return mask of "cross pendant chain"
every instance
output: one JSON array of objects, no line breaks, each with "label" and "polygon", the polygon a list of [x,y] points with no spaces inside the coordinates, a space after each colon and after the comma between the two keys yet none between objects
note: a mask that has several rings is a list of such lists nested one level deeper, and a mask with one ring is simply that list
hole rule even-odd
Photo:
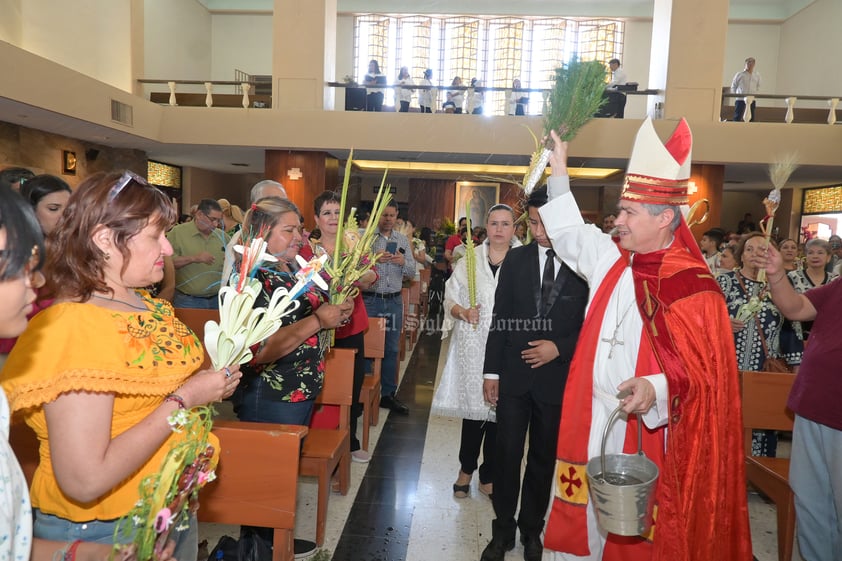
[{"label": "cross pendant chain", "polygon": [[602,338],[601,341],[609,344],[611,348],[610,348],[608,356],[609,359],[613,358],[613,353],[616,345],[624,345],[624,341],[617,339],[617,328],[610,339],[606,338]]}]

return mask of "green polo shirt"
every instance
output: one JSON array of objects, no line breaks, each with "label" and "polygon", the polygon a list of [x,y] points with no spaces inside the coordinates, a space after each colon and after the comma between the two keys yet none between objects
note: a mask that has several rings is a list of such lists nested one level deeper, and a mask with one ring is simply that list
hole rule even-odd
[{"label": "green polo shirt", "polygon": [[204,297],[213,296],[219,293],[221,275],[225,257],[225,247],[229,237],[221,230],[217,228],[206,237],[197,229],[195,222],[191,221],[174,227],[167,233],[167,237],[173,247],[174,257],[195,255],[206,251],[215,257],[212,264],[192,263],[180,268],[176,269],[176,289],[181,292],[193,296]]}]

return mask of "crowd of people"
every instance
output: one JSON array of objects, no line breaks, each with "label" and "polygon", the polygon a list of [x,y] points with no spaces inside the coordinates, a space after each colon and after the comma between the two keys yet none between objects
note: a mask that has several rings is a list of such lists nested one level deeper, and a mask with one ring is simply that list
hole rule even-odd
[{"label": "crowd of people", "polygon": [[[400,112],[409,112],[412,103],[417,95],[418,111],[424,113],[442,112],[460,114],[484,114],[485,94],[484,83],[476,77],[471,78],[467,87],[461,76],[454,76],[450,85],[453,89],[446,90],[444,100],[436,107],[437,92],[432,81],[433,75],[432,69],[426,69],[416,83],[406,66],[402,66],[399,71],[397,77],[392,84],[395,92],[395,111]],[[387,76],[381,72],[378,60],[371,60],[361,85],[366,88],[366,110],[379,112],[383,110],[386,88],[390,84]],[[514,79],[511,86],[512,90],[507,99],[506,114],[511,115],[528,115],[529,92],[523,90],[520,79]]]},{"label": "crowd of people", "polygon": [[[380,406],[400,416],[412,413],[397,397],[399,341],[404,323],[401,289],[428,266],[443,284],[441,336],[450,338],[431,413],[462,419],[453,498],[468,499],[475,470],[480,492],[491,499],[496,517],[480,561],[502,561],[520,535],[525,561],[538,561],[548,548],[555,559],[751,559],[743,457],[738,370],[763,370],[776,358],[799,374],[789,404],[796,414],[791,481],[795,492],[800,546],[813,559],[830,559],[837,544],[826,540],[838,523],[840,424],[835,409],[841,386],[831,375],[842,348],[832,330],[841,299],[842,239],[768,240],[747,214],[733,233],[712,227],[696,242],[684,218],[693,138],[683,119],[665,145],[648,119],[639,130],[617,211],[605,214],[599,226],[585,222],[568,183],[567,145],[552,132],[551,178],[525,199],[523,212],[504,204],[470,207],[471,232],[464,217],[450,232],[439,221],[420,229],[390,201],[380,215],[372,248],[379,260],[358,282],[358,295],[336,305],[314,284],[297,297],[299,304],[243,367],[200,370],[204,352],[198,338],[175,316],[174,308],[214,308],[237,263],[234,247],[252,233],[261,231],[277,264],[256,271],[261,290],[253,306],[265,306],[276,289],[295,285],[296,257],[332,256],[337,243],[341,200],[332,190],[316,196],[312,210],[316,228],[306,232],[303,215],[280,183],[265,179],[252,188],[247,212],[227,200],[202,199],[180,225],[171,200],[132,171],[93,174],[73,190],[58,177],[5,173],[0,190],[0,290],[4,291],[0,421],[6,432],[13,414],[32,428],[41,442],[40,463],[28,492],[6,438],[2,445],[0,488],[8,490],[5,517],[14,529],[14,540],[0,541],[2,559],[105,559],[115,538],[115,523],[137,503],[139,481],[157,469],[170,446],[184,436],[171,430],[166,418],[175,411],[230,398],[239,420],[308,425],[323,382],[325,353],[333,330],[336,346],[355,349],[351,443],[352,461],[370,461],[356,434],[360,391],[367,369],[362,338],[370,316],[387,319]],[[604,530],[585,486],[585,465],[603,446],[610,455],[639,446],[660,470],[654,535],[619,537]],[[198,537],[195,514],[179,520],[163,559],[196,559]],[[778,432],[754,433],[751,455],[776,456]],[[299,555],[315,545],[295,540]],[[271,531],[253,529],[271,543]],[[123,559],[132,559],[132,548],[122,548]]]},{"label": "crowd of people", "polygon": [[[390,83],[388,77],[383,73],[377,60],[373,58],[369,63],[368,70],[361,83],[366,92],[365,111],[383,112],[387,89],[391,87],[394,91],[395,112],[410,112],[413,100],[417,95],[418,111],[424,113],[483,114],[486,97],[485,85],[481,79],[473,76],[468,82],[460,76],[454,76],[437,106],[437,89],[432,81],[433,69],[426,69],[416,82],[411,75],[407,66],[400,67],[396,79]],[[626,104],[626,91],[637,89],[637,83],[629,82],[619,60],[615,58],[606,63],[608,81],[604,92],[605,104],[595,116],[623,118]],[[519,78],[513,78],[505,100],[505,114],[518,116],[529,115],[529,87],[524,88]]]}]

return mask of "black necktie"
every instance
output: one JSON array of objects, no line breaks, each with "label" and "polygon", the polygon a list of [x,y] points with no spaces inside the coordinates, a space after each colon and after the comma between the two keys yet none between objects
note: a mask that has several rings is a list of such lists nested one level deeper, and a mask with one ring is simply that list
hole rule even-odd
[{"label": "black necktie", "polygon": [[554,251],[551,249],[546,249],[546,259],[543,272],[541,286],[541,297],[542,315],[546,315],[549,310],[548,306],[555,278],[554,257]]}]

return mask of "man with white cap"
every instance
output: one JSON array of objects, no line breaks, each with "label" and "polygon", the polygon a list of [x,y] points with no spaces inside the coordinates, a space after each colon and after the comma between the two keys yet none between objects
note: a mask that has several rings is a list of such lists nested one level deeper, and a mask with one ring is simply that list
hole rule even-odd
[{"label": "man with white cap", "polygon": [[[658,137],[650,120],[646,119],[636,138],[615,222],[616,241],[593,225],[585,225],[570,190],[566,164],[567,146],[552,132],[555,147],[551,158],[550,201],[540,212],[557,255],[590,283],[590,300],[565,391],[559,432],[552,512],[545,533],[545,548],[553,550],[555,560],[713,560],[748,561],[752,559],[745,489],[739,383],[730,325],[723,296],[706,265],[680,209],[688,202],[687,186],[690,173],[692,136],[683,118],[665,145]],[[606,454],[637,451],[637,421],[644,422],[642,449],[660,468],[655,493],[655,524],[646,536],[617,536],[599,527],[585,472],[588,459],[598,456],[609,416],[619,406],[625,412],[609,427]]]}]

